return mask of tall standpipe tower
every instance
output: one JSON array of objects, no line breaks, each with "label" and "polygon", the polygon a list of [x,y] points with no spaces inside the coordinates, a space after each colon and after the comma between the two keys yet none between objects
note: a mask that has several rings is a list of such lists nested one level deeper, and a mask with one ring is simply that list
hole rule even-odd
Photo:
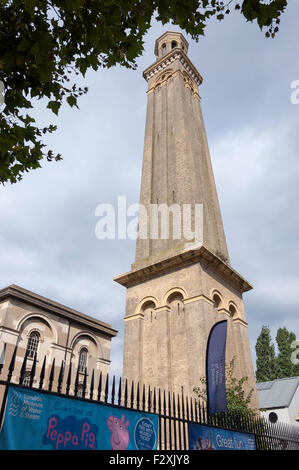
[{"label": "tall standpipe tower", "polygon": [[[231,267],[219,205],[203,120],[198,90],[202,77],[188,57],[188,43],[181,33],[167,32],[156,40],[155,48],[156,62],[144,71],[143,75],[148,84],[148,97],[140,201],[143,209],[139,214],[139,234],[136,245],[136,258],[129,272],[118,277],[114,280],[127,288],[127,298],[125,323],[123,377],[144,384],[179,393],[184,386],[184,393],[192,394],[193,388],[200,385],[200,378],[205,376],[206,346],[209,333],[215,323],[224,319],[228,320],[227,346],[226,357],[228,362],[235,356],[236,360],[235,371],[237,376],[248,376],[248,390],[254,388],[252,407],[258,407],[256,388],[242,294],[253,287]],[[177,236],[174,215],[170,218],[168,238],[153,230],[154,218],[150,216],[151,207],[169,207],[190,207],[192,228],[201,223],[201,240],[186,238],[181,229],[181,236]],[[201,212],[197,212],[195,207],[202,207]]]}]

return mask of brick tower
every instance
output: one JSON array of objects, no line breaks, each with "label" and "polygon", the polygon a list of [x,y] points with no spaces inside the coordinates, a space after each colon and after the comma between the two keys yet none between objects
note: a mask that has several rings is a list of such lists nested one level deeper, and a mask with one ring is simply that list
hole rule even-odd
[{"label": "brick tower", "polygon": [[[205,357],[207,340],[211,328],[217,321],[228,319],[227,362],[236,355],[236,375],[249,377],[248,388],[254,388],[252,403],[254,407],[258,406],[256,388],[243,301],[243,293],[251,289],[251,285],[230,266],[229,258],[203,120],[198,87],[203,79],[188,57],[188,43],[182,34],[168,31],[156,40],[155,48],[156,62],[144,71],[143,75],[148,84],[148,96],[140,202],[149,215],[150,205],[179,206],[190,205],[192,228],[196,222],[195,204],[202,207],[202,242],[183,237],[174,237],[170,229],[168,237],[150,237],[152,218],[148,217],[144,226],[148,227],[148,236],[139,236],[136,245],[136,258],[129,272],[118,277],[114,280],[127,288],[127,301],[125,323],[123,378],[179,393],[183,385],[185,393],[192,394],[193,388],[200,385],[200,378],[205,375]],[[138,222],[145,222],[140,212]]]}]

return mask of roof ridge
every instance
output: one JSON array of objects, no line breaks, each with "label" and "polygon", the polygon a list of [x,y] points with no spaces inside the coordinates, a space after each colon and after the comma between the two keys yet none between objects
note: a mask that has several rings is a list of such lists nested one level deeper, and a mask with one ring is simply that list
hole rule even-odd
[{"label": "roof ridge", "polygon": [[298,379],[299,381],[299,376],[291,376],[293,377],[288,377],[278,378],[271,380],[259,382],[256,383],[258,384],[267,383],[271,383],[271,382],[287,380],[294,379]]}]

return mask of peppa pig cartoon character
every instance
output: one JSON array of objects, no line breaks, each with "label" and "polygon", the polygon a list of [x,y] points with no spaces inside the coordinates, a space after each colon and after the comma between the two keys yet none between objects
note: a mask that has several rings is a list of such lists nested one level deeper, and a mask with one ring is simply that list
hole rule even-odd
[{"label": "peppa pig cartoon character", "polygon": [[111,432],[111,437],[110,441],[112,450],[126,450],[128,446],[129,442],[129,434],[128,429],[129,423],[128,419],[125,423],[125,417],[123,414],[120,419],[112,415],[108,417],[107,422],[108,427]]}]

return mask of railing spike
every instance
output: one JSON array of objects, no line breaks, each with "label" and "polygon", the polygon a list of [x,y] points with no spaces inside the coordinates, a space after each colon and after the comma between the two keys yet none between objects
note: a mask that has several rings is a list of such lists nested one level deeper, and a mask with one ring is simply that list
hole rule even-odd
[{"label": "railing spike", "polygon": [[118,406],[121,406],[122,392],[122,380],[120,376],[119,380],[118,393]]},{"label": "railing spike", "polygon": [[31,389],[33,386],[33,384],[35,376],[36,371],[37,357],[37,352],[35,352],[34,360],[32,366],[30,373],[30,380],[29,385]]},{"label": "railing spike", "polygon": [[161,391],[159,387],[158,392],[158,413],[161,414]]},{"label": "railing spike", "polygon": [[87,381],[87,367],[85,367],[84,374],[83,384],[82,397],[84,399],[86,395]]},{"label": "railing spike", "polygon": [[102,370],[100,373],[98,387],[98,396],[97,398],[99,402],[101,402],[102,388]]},{"label": "railing spike", "polygon": [[45,354],[42,367],[40,375],[39,386],[40,391],[43,387],[43,384],[45,376],[46,364],[46,356]]},{"label": "railing spike", "polygon": [[17,348],[18,346],[17,343],[14,349],[13,353],[8,370],[7,381],[8,382],[10,382],[11,381],[14,370],[16,358]]},{"label": "railing spike", "polygon": [[80,365],[78,364],[76,375],[75,381],[74,394],[76,398],[78,396],[79,388],[79,375]]},{"label": "railing spike", "polygon": [[26,374],[27,359],[28,355],[28,351],[26,349],[26,351],[23,362],[21,367],[19,380],[19,384],[22,384],[23,386],[25,376]]},{"label": "railing spike", "polygon": [[60,393],[62,392],[62,386],[64,375],[64,360],[62,360],[59,374],[58,381],[57,392]]},{"label": "railing spike", "polygon": [[66,384],[66,395],[69,395],[70,393],[72,377],[72,362],[70,358],[69,368],[68,369],[68,374]]},{"label": "railing spike", "polygon": [[6,350],[6,343],[3,343],[3,348],[1,352],[0,361],[0,374],[1,376],[2,369],[4,365]]},{"label": "railing spike", "polygon": [[135,407],[134,406],[134,382],[132,379],[131,390],[131,408]]},{"label": "railing spike", "polygon": [[107,373],[106,378],[105,394],[105,403],[109,402],[108,401],[109,385],[109,373]]},{"label": "railing spike", "polygon": [[126,377],[125,384],[124,400],[124,406],[127,407],[128,401],[128,386],[127,379]]},{"label": "railing spike", "polygon": [[136,402],[136,406],[139,411],[140,408],[140,386],[138,381],[137,386]]},{"label": "railing spike", "polygon": [[111,404],[114,405],[115,397],[115,375],[113,375],[112,387],[111,396]]},{"label": "railing spike", "polygon": [[93,400],[94,386],[94,370],[93,368],[92,373],[90,385],[90,389],[89,396],[90,400]]},{"label": "railing spike", "polygon": [[54,357],[50,373],[49,379],[49,383],[48,390],[51,391],[52,389],[54,379],[55,371],[55,359]]}]

